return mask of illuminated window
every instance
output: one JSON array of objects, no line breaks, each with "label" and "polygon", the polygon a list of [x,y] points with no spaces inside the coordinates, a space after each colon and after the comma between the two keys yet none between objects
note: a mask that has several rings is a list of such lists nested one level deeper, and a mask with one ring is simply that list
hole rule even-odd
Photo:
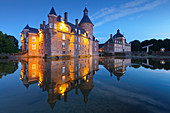
[{"label": "illuminated window", "polygon": [[53,26],[52,22],[51,24],[50,22],[50,28],[54,27]]},{"label": "illuminated window", "polygon": [[82,31],[78,30],[78,34],[81,34],[81,32]]},{"label": "illuminated window", "polygon": [[66,31],[68,31],[68,27],[66,27]]},{"label": "illuminated window", "polygon": [[62,73],[65,73],[65,67],[62,67]]},{"label": "illuminated window", "polygon": [[62,48],[65,49],[65,43],[63,41],[62,46]]},{"label": "illuminated window", "polygon": [[32,70],[36,70],[36,64],[32,64]]},{"label": "illuminated window", "polygon": [[62,30],[63,26],[61,24],[60,26],[60,30]]},{"label": "illuminated window", "polygon": [[84,36],[86,36],[86,33],[84,33]]},{"label": "illuminated window", "polygon": [[54,29],[56,29],[56,24],[54,24]]},{"label": "illuminated window", "polygon": [[32,42],[36,42],[36,37],[32,37]]},{"label": "illuminated window", "polygon": [[82,44],[83,42],[83,37],[82,39]]},{"label": "illuminated window", "polygon": [[36,50],[36,44],[32,44],[32,50]]},{"label": "illuminated window", "polygon": [[77,29],[74,30],[77,32]]},{"label": "illuminated window", "polygon": [[62,39],[65,40],[65,34],[63,33]]},{"label": "illuminated window", "polygon": [[77,41],[77,37],[75,37],[76,42]]},{"label": "illuminated window", "polygon": [[32,72],[32,77],[35,78],[36,76],[36,72]]},{"label": "illuminated window", "polygon": [[78,76],[80,77],[80,72],[79,70]]}]

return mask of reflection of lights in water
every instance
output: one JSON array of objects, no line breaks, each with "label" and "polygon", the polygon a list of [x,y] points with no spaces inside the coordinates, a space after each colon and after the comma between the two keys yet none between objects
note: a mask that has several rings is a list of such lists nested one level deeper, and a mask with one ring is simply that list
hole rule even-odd
[{"label": "reflection of lights in water", "polygon": [[165,51],[165,48],[161,48],[160,51],[163,52]]},{"label": "reflection of lights in water", "polygon": [[163,60],[162,59],[160,63],[162,64],[165,64],[165,61]]}]

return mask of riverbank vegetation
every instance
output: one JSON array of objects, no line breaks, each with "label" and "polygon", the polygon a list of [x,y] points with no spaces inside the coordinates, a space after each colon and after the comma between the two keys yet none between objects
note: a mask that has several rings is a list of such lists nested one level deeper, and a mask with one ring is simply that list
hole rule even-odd
[{"label": "riverbank vegetation", "polygon": [[18,44],[18,40],[13,36],[1,33],[3,32],[1,30],[0,33],[0,54],[3,53],[18,53],[19,51]]}]

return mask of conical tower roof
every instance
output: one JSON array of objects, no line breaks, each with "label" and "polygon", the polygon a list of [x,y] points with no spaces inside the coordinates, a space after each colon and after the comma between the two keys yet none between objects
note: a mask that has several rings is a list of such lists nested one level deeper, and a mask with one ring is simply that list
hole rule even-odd
[{"label": "conical tower roof", "polygon": [[79,24],[84,23],[89,23],[93,24],[88,16],[88,11],[86,7],[85,8],[83,12],[84,12],[84,15]]},{"label": "conical tower roof", "polygon": [[49,14],[54,15],[58,16],[57,15],[55,11],[53,6]]}]

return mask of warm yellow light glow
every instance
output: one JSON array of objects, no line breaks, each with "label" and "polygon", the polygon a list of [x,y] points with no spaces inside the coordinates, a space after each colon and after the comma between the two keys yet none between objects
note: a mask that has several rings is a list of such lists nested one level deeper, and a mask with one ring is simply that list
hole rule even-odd
[{"label": "warm yellow light glow", "polygon": [[25,40],[24,39],[24,35],[22,33],[21,35],[21,41]]},{"label": "warm yellow light glow", "polygon": [[89,82],[89,80],[86,81]]},{"label": "warm yellow light glow", "polygon": [[64,96],[64,93],[62,93],[62,96]]}]

